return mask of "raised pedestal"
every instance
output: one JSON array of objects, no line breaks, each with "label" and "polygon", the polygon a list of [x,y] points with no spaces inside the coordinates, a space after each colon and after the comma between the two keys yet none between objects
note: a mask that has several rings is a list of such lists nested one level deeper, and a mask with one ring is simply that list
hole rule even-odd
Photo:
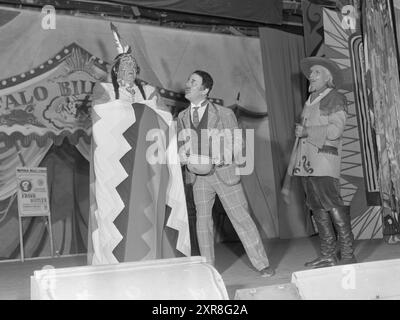
[{"label": "raised pedestal", "polygon": [[31,279],[31,299],[52,300],[112,300],[116,299],[123,300],[133,299],[148,300],[173,300],[177,299],[188,300],[228,300],[228,295],[223,280],[215,268],[205,262],[205,258],[201,257],[179,258],[153,260],[138,262],[130,262],[111,265],[104,265],[41,270],[35,271]]}]

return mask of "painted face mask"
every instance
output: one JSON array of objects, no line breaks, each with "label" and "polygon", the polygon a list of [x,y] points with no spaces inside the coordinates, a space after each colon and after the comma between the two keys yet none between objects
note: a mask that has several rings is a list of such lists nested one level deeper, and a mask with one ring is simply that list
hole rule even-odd
[{"label": "painted face mask", "polygon": [[139,71],[139,67],[136,60],[131,53],[123,53],[118,55],[113,66],[111,71],[112,73],[112,77],[115,78],[120,88],[124,88],[133,95],[135,90],[133,89],[136,77]]}]

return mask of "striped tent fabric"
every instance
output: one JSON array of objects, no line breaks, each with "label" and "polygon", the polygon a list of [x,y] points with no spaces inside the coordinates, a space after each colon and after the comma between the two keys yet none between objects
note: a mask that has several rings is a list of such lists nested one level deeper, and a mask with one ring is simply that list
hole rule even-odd
[{"label": "striped tent fabric", "polygon": [[[98,91],[95,90],[95,104],[93,108],[93,133],[90,182],[90,218],[88,260],[88,264],[104,264],[174,257],[182,255],[190,255],[190,242],[186,204],[180,172],[179,161],[168,163],[167,148],[177,153],[172,146],[177,144],[172,125],[172,115],[159,109],[158,96],[150,94],[155,90],[150,86],[145,87],[149,97],[155,98],[132,104],[128,101],[112,99],[113,91],[111,84],[101,84]],[[160,161],[150,162],[149,150],[155,145],[150,133],[157,134],[157,153],[161,156]]]}]

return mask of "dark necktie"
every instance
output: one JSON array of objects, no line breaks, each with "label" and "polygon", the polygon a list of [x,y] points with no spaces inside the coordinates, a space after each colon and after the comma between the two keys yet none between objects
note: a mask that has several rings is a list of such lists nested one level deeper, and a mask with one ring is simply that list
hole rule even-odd
[{"label": "dark necktie", "polygon": [[199,122],[199,116],[198,111],[199,107],[193,107],[194,111],[193,112],[193,125],[197,128],[199,124],[200,120]]}]

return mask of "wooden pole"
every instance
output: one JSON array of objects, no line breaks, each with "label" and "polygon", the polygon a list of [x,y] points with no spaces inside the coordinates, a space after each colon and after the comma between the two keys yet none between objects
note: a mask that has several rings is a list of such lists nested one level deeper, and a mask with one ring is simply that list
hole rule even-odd
[{"label": "wooden pole", "polygon": [[[300,138],[296,137],[292,150],[284,181],[281,191],[281,193],[286,204],[290,204],[291,179],[293,174],[293,171],[295,164],[297,154],[297,150]],[[306,119],[304,118],[303,117],[301,125],[304,126]]]}]

